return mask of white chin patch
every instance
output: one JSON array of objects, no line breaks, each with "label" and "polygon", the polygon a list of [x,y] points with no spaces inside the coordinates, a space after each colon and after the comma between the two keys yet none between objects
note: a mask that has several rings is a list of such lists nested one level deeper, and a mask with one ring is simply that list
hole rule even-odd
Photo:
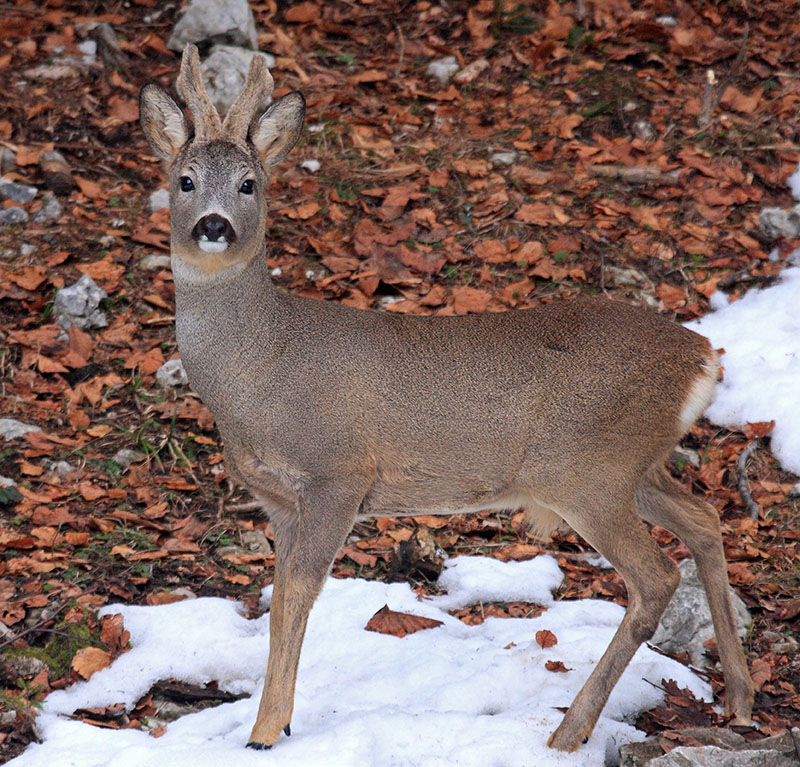
[{"label": "white chin patch", "polygon": [[228,247],[228,243],[224,238],[216,241],[209,241],[204,234],[198,242],[198,246],[205,252],[212,252],[217,253],[225,251]]}]

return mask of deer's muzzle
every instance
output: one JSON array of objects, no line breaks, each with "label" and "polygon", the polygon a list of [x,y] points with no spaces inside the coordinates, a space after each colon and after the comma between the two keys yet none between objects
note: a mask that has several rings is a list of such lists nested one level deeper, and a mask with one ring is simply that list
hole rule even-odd
[{"label": "deer's muzzle", "polygon": [[192,235],[201,249],[207,252],[219,252],[223,251],[236,240],[236,234],[229,220],[218,214],[209,214],[199,219],[192,231]]}]

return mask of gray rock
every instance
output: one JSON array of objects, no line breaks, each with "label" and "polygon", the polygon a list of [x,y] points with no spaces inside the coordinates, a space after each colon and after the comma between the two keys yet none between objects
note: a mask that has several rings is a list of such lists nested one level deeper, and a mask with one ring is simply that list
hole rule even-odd
[{"label": "gray rock", "polygon": [[625,287],[652,288],[653,284],[648,275],[638,269],[618,267],[610,264],[603,267],[604,276],[619,287]]},{"label": "gray rock", "polygon": [[0,173],[4,174],[16,170],[17,167],[15,157],[15,153],[7,147],[0,147]]},{"label": "gray rock", "polygon": [[20,437],[27,433],[37,431],[42,431],[40,427],[32,425],[26,424],[18,420],[10,418],[0,418],[0,434],[7,442]]},{"label": "gray rock", "polygon": [[0,488],[15,487],[17,483],[11,478],[0,475]]},{"label": "gray rock", "polygon": [[56,293],[53,307],[59,325],[66,330],[73,324],[82,329],[97,327],[106,327],[108,323],[104,312],[99,309],[100,302],[107,297],[107,293],[88,275],[84,274],[78,281],[67,287],[63,288]]},{"label": "gray rock", "polygon": [[38,191],[37,187],[19,183],[7,178],[0,178],[0,198],[22,204],[29,202],[35,197]]},{"label": "gray rock", "polygon": [[171,260],[169,255],[161,254],[148,254],[141,259],[139,263],[140,268],[145,271],[158,271],[162,269],[167,269],[171,268]]},{"label": "gray rock", "polygon": [[[688,652],[692,663],[700,668],[708,664],[703,643],[714,636],[713,625],[706,595],[698,576],[694,560],[690,558],[680,562],[681,583],[667,607],[651,642],[665,651],[675,653]],[[745,605],[732,588],[731,594],[738,633],[743,638],[752,619]]]},{"label": "gray rock", "polygon": [[[205,87],[212,102],[219,112],[224,115],[230,108],[233,102],[243,88],[247,73],[252,59],[257,56],[263,58],[268,68],[275,66],[275,58],[270,55],[240,47],[227,45],[215,45],[201,65],[201,71]],[[268,105],[263,103],[264,108]]]},{"label": "gray rock", "polygon": [[763,235],[769,239],[787,238],[791,239],[800,236],[800,204],[789,210],[785,210],[781,208],[764,208],[759,215],[759,222]]},{"label": "gray rock", "polygon": [[786,767],[800,764],[796,755],[795,738],[800,739],[800,729],[755,741],[749,741],[730,729],[710,728],[689,728],[681,730],[681,734],[702,745],[694,747],[682,746],[665,755],[659,743],[659,737],[651,737],[642,742],[626,744],[620,748],[620,767],[701,767],[709,766],[718,767]]},{"label": "gray rock", "polygon": [[115,453],[112,457],[113,462],[124,468],[128,468],[131,464],[145,459],[146,455],[142,452],[126,448],[122,448]]},{"label": "gray rock", "polygon": [[48,668],[47,662],[33,656],[6,654],[4,658],[5,662],[14,669],[19,676],[26,678],[30,678],[34,677],[42,671]]},{"label": "gray rock", "polygon": [[493,164],[511,166],[518,160],[519,156],[518,152],[514,151],[510,152],[493,152],[490,159]]},{"label": "gray rock", "polygon": [[26,69],[23,73],[26,78],[37,80],[53,80],[66,79],[81,76],[83,69],[83,60],[61,58],[50,64],[43,64]]},{"label": "gray rock", "polygon": [[82,41],[78,44],[78,48],[82,54],[84,63],[90,65],[95,62],[98,46],[97,41],[93,39],[89,39]]},{"label": "gray rock", "polygon": [[633,132],[636,137],[643,141],[648,141],[654,137],[654,130],[651,124],[647,120],[641,119],[635,122],[633,126]]},{"label": "gray rock", "polygon": [[42,196],[43,207],[33,214],[33,221],[37,223],[43,223],[56,220],[63,214],[63,207],[56,197],[54,193],[50,191],[45,191]]},{"label": "gray rock", "polygon": [[184,13],[175,25],[173,32],[167,43],[167,48],[181,52],[187,44],[208,41],[219,42],[248,47],[254,50],[258,47],[256,28],[252,11],[247,0],[191,0]]},{"label": "gray rock", "polygon": [[6,209],[0,210],[0,224],[10,224],[23,223],[27,221],[29,217],[27,211],[22,208],[15,206],[13,206]]},{"label": "gray rock", "polygon": [[436,79],[442,87],[446,86],[452,77],[459,69],[459,65],[456,57],[451,55],[433,61],[429,63],[426,69],[425,74]]},{"label": "gray rock", "polygon": [[69,475],[78,471],[77,467],[64,460],[55,461],[53,460],[45,459],[43,462],[43,466],[49,471],[53,472],[62,479],[64,479]]},{"label": "gray rock", "polygon": [[156,382],[163,388],[176,388],[188,384],[188,378],[182,362],[179,358],[166,361],[156,372]]},{"label": "gray rock", "polygon": [[678,445],[673,449],[671,456],[671,461],[679,462],[690,465],[695,468],[700,468],[700,455],[698,451]]},{"label": "gray rock", "polygon": [[169,208],[169,190],[161,188],[155,191],[150,195],[149,202],[150,210],[155,211],[160,209]]},{"label": "gray rock", "polygon": [[620,747],[619,752],[620,759],[619,763],[619,767],[646,767],[654,759],[663,755],[663,750],[660,745],[657,738],[649,738],[643,741],[625,744]]},{"label": "gray rock", "polygon": [[646,767],[796,767],[800,762],[790,758],[776,751],[751,749],[739,751],[728,751],[714,746],[694,747],[682,746],[674,749],[669,753],[649,761]]},{"label": "gray rock", "polygon": [[273,552],[272,546],[263,531],[259,530],[246,530],[241,533],[241,538],[243,546],[251,553],[267,556],[271,556]]},{"label": "gray rock", "polygon": [[29,243],[20,243],[20,255],[25,258],[29,257],[35,253],[37,248],[35,244]]}]

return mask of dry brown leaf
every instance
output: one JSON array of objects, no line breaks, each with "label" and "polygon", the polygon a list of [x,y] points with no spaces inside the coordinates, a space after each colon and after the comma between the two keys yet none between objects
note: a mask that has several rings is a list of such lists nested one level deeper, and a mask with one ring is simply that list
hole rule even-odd
[{"label": "dry brown leaf", "polygon": [[542,648],[546,649],[556,645],[558,641],[556,636],[550,630],[538,630],[535,636],[536,641]]},{"label": "dry brown leaf", "polygon": [[481,313],[485,311],[491,295],[481,290],[465,286],[461,286],[453,289],[454,305],[454,310],[456,314]]},{"label": "dry brown leaf", "polygon": [[75,176],[75,181],[82,193],[87,197],[94,200],[102,200],[105,196],[101,187],[97,182],[77,176]]},{"label": "dry brown leaf", "polygon": [[84,680],[88,680],[94,673],[110,665],[112,661],[112,655],[107,651],[97,647],[86,647],[79,650],[72,659],[71,666]]},{"label": "dry brown leaf", "polygon": [[545,664],[546,670],[553,672],[557,672],[566,673],[572,670],[564,666],[563,662],[557,661],[548,660]]},{"label": "dry brown leaf", "polygon": [[418,631],[443,625],[442,621],[427,618],[410,614],[393,611],[386,605],[374,614],[365,627],[366,630],[398,637],[403,637]]},{"label": "dry brown leaf", "polygon": [[284,16],[286,22],[295,23],[306,23],[317,20],[320,15],[320,8],[315,2],[305,1],[292,6],[286,9]]}]

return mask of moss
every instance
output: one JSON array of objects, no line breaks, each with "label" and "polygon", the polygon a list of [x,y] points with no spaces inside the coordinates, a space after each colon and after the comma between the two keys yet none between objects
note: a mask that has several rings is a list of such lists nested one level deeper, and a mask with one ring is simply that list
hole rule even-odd
[{"label": "moss", "polygon": [[50,669],[54,678],[60,678],[66,676],[69,672],[72,659],[76,652],[84,647],[100,644],[98,639],[86,625],[71,623],[60,623],[55,626],[45,647],[15,648],[7,648],[3,654],[7,657],[31,657],[36,658],[46,663]]}]

